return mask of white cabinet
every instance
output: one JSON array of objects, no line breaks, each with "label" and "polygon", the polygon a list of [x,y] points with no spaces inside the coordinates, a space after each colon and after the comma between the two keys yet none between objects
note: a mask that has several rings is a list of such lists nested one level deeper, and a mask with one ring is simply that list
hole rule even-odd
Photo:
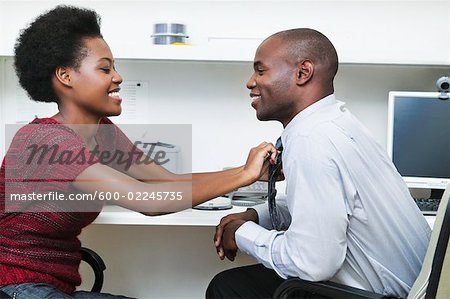
[{"label": "white cabinet", "polygon": [[[335,45],[342,63],[420,64],[429,65],[450,65],[450,1],[446,0],[423,1],[413,0],[381,1],[362,0],[358,1],[249,1],[188,1],[148,1],[71,1],[70,3],[95,9],[102,16],[102,31],[116,58],[168,60],[252,61],[255,50],[261,41],[271,34],[284,29],[299,27],[308,27],[317,29],[327,35]],[[20,30],[42,11],[54,7],[58,1],[0,1],[0,55],[13,55],[13,44]],[[153,24],[162,22],[178,22],[186,24],[189,46],[161,46],[152,44]]]}]

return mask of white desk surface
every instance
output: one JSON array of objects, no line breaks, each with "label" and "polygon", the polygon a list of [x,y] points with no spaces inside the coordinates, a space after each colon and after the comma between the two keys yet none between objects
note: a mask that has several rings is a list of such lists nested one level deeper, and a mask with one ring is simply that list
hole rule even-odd
[{"label": "white desk surface", "polygon": [[158,216],[148,216],[117,206],[105,206],[100,214],[94,222],[94,224],[107,224],[130,225],[170,225],[193,226],[216,226],[222,217],[231,213],[235,213],[245,211],[247,207],[240,207],[234,206],[230,209],[224,210],[201,210],[189,209],[175,213]]},{"label": "white desk surface", "polygon": [[[117,206],[105,206],[103,210],[94,222],[94,224],[105,224],[128,225],[160,225],[199,226],[216,226],[219,222],[221,218],[231,213],[235,213],[245,211],[247,207],[234,206],[230,209],[226,210],[201,210],[189,209],[176,213],[159,216],[148,216]],[[430,226],[433,227],[435,216],[425,216],[426,219]]]}]

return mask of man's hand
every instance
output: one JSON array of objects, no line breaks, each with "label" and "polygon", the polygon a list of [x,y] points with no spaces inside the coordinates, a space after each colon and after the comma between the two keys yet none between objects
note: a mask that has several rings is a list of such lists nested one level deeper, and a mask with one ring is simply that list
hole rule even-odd
[{"label": "man's hand", "polygon": [[[216,232],[214,238],[214,244],[216,248],[217,253],[222,261],[226,255],[224,245],[225,241],[227,243],[226,247],[231,249],[233,246],[229,240],[232,240],[237,252],[237,247],[235,243],[235,239],[234,236],[235,232],[241,225],[247,221],[252,221],[258,224],[258,216],[255,210],[251,208],[244,212],[231,214],[226,216],[221,219],[220,223],[216,227]],[[227,242],[222,239],[225,238],[225,229],[227,232]],[[227,225],[236,221],[233,225],[228,228],[226,228]],[[233,258],[233,260],[236,253],[235,251]],[[232,259],[227,256],[230,260]]]},{"label": "man's hand", "polygon": [[[247,221],[240,219],[236,219],[238,220],[233,220],[226,225],[223,230],[222,240],[221,244],[221,248],[223,253],[230,261],[234,261],[238,248],[235,239],[235,233],[238,228]],[[219,254],[219,256],[223,261],[224,257]]]}]

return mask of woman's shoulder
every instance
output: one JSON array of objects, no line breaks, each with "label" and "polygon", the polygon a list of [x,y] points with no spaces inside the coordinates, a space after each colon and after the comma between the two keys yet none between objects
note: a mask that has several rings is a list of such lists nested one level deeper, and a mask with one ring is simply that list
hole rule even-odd
[{"label": "woman's shoulder", "polygon": [[[55,119],[50,117],[49,117],[47,118],[36,118],[29,123],[30,124],[62,124]],[[100,119],[100,124],[113,124],[113,123],[109,118],[105,117],[104,117]]]},{"label": "woman's shoulder", "polygon": [[78,135],[70,128],[60,123],[52,118],[35,118],[34,120],[18,129],[14,136],[14,141],[27,141],[26,144],[34,143],[38,144],[42,143],[59,143],[65,140],[70,140],[74,141],[79,139]]},{"label": "woman's shoulder", "polygon": [[44,124],[42,125],[49,124],[60,124],[56,119],[52,118],[36,118],[29,123],[31,124]]}]

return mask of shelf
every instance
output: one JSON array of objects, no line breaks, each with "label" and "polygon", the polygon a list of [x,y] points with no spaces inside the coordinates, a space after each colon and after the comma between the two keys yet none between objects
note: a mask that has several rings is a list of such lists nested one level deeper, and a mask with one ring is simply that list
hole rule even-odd
[{"label": "shelf", "polygon": [[128,47],[124,45],[111,43],[111,48],[116,59],[160,60],[173,61],[199,61],[230,62],[252,62],[254,57],[255,51],[257,44],[253,47],[243,47],[217,44],[211,45],[207,44],[203,45],[154,45],[149,42],[148,43],[138,44]]},{"label": "shelf", "polygon": [[[212,42],[208,42],[200,45],[155,45],[150,42],[142,42],[135,41],[131,45],[129,39],[125,45],[122,41],[111,41],[110,46],[116,59],[130,60],[165,61],[171,61],[222,62],[227,63],[232,62],[253,63],[255,53],[259,45],[263,39],[236,39],[228,38]],[[347,65],[393,65],[406,66],[410,65],[427,66],[450,66],[450,57],[441,57],[442,55],[427,56],[420,59],[410,55],[393,56],[369,53],[356,55],[355,53],[348,53],[344,51],[339,53],[339,63]]]},{"label": "shelf", "polygon": [[[111,46],[115,60],[132,61],[192,62],[205,63],[211,62],[224,63],[253,63],[256,46],[252,48],[208,46],[180,45],[155,45],[150,44],[143,46],[134,45],[129,48]],[[379,57],[348,57],[341,55],[339,62],[342,65],[351,65],[374,66],[380,65],[403,66],[443,67],[450,66],[450,61],[440,59],[434,60],[430,58],[425,61],[414,60],[411,58],[394,58],[390,59]],[[0,57],[13,57],[13,52],[9,49],[0,49]]]}]

